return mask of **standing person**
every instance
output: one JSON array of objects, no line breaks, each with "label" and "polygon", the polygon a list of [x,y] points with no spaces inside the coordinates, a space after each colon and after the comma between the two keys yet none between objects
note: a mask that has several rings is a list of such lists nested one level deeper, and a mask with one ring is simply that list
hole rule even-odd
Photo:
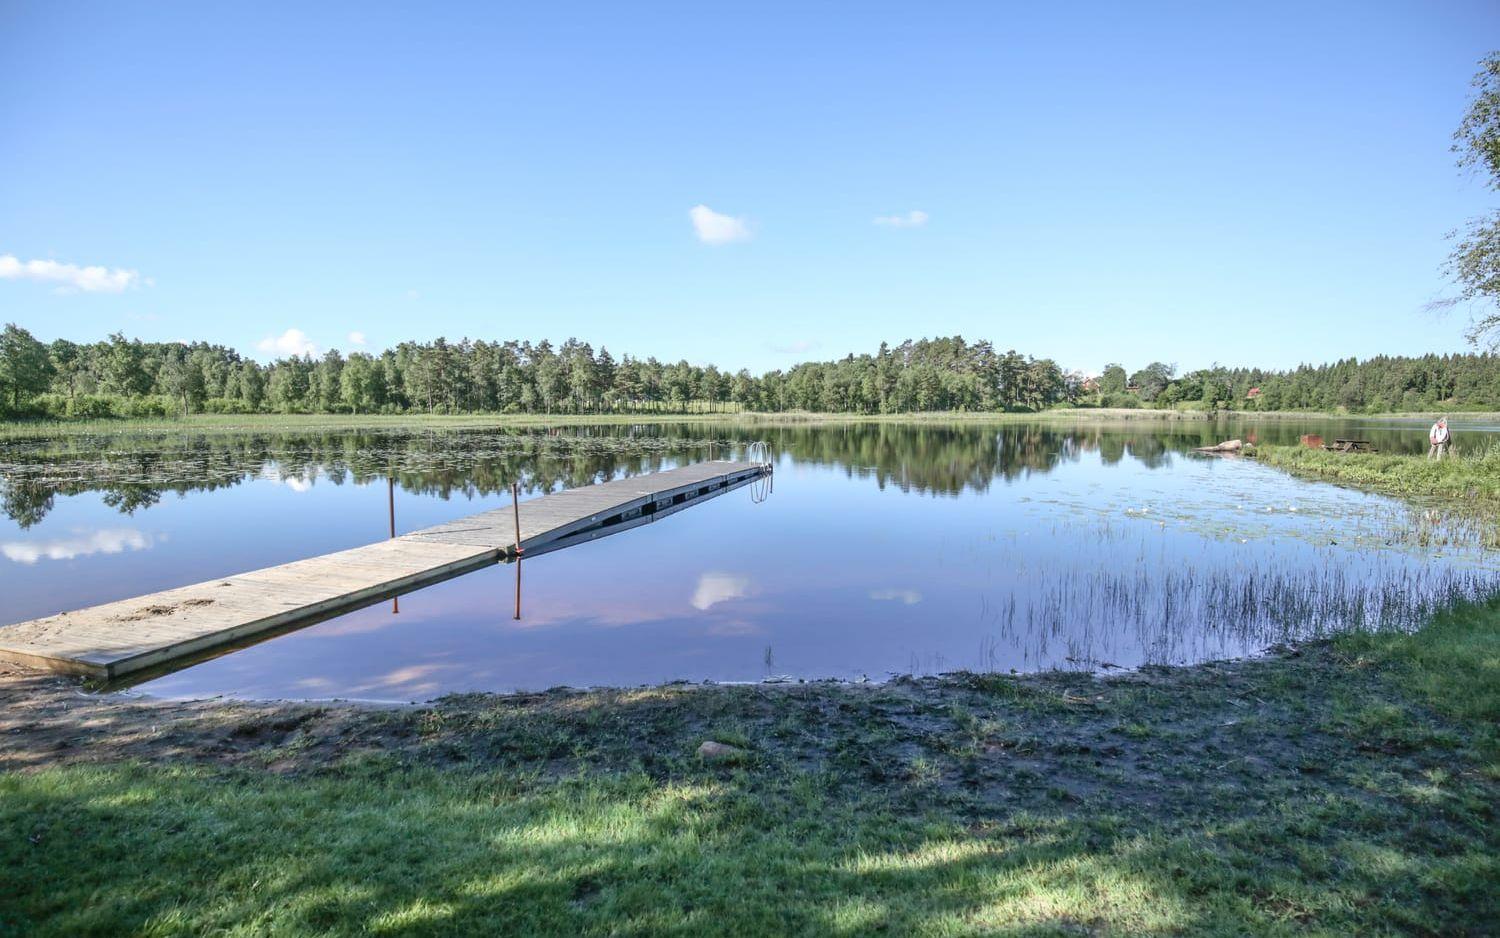
[{"label": "standing person", "polygon": [[1429,434],[1430,450],[1427,458],[1440,460],[1447,454],[1451,441],[1451,435],[1448,426],[1446,416],[1442,416],[1431,428]]}]

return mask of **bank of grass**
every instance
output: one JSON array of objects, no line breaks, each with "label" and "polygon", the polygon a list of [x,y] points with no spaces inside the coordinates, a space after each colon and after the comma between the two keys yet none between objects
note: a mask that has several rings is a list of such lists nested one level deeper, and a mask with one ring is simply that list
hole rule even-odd
[{"label": "bank of grass", "polygon": [[[1349,419],[1352,415],[1316,412],[1260,412],[1206,411],[1197,409],[1098,408],[1061,407],[1032,412],[932,412],[876,415],[801,412],[733,412],[594,414],[404,414],[396,415],[306,414],[192,415],[187,417],[133,418],[79,420],[0,420],[0,440],[81,434],[144,432],[291,432],[337,430],[528,428],[542,427],[688,423],[718,423],[744,426],[870,422],[931,423],[1109,423],[1147,421],[1205,421],[1236,418],[1274,420]],[[1432,416],[1416,414],[1360,415],[1361,419],[1418,419]],[[1500,414],[1463,414],[1466,419],[1500,419]]]},{"label": "bank of grass", "polygon": [[[1474,730],[1470,740],[1472,750],[1491,779],[1500,780],[1500,602],[1487,605],[1465,605],[1439,615],[1421,631],[1408,634],[1353,634],[1339,638],[1337,645],[1342,652],[1387,669],[1399,685],[1405,698],[1433,709]],[[1390,706],[1373,700],[1370,705],[1378,707]]]},{"label": "bank of grass", "polygon": [[959,422],[1032,422],[1201,420],[1211,416],[1202,412],[1174,410],[1061,408],[1032,412],[965,412],[943,411],[902,414],[871,415],[793,411],[786,412],[577,414],[414,414],[386,415],[310,414],[193,415],[186,417],[79,420],[0,420],[0,438],[109,433],[179,431],[210,432],[418,429],[526,428],[572,426],[613,426],[639,424],[712,423],[746,426],[868,422],[952,423]]},{"label": "bank of grass", "polygon": [[1489,442],[1458,449],[1443,460],[1430,460],[1422,455],[1363,453],[1341,454],[1315,448],[1292,446],[1260,446],[1255,449],[1255,457],[1268,464],[1297,475],[1357,486],[1399,496],[1437,496],[1452,499],[1500,501],[1500,444]]},{"label": "bank of grass", "polygon": [[[1417,636],[1352,636],[1271,659],[1187,669],[1155,669],[1107,682],[1084,675],[969,675],[875,686],[729,687],[456,698],[416,710],[224,707],[206,727],[152,714],[63,723],[67,746],[34,735],[54,712],[4,716],[11,770],[0,776],[0,931],[33,934],[865,934],[1380,934],[1486,934],[1500,918],[1500,775],[1494,762],[1495,722],[1500,716],[1500,606],[1447,613]],[[692,752],[706,738],[741,744],[749,754],[734,765],[703,764]]]}]

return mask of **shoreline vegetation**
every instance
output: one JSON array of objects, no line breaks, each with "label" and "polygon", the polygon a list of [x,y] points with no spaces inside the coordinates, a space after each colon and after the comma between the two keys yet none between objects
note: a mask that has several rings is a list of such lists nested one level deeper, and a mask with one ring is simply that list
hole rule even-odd
[{"label": "shoreline vegetation", "polygon": [[[1500,603],[1445,611],[1417,634],[1356,634],[1279,650],[1264,658],[1098,676],[1067,671],[1025,676],[963,673],[874,684],[699,686],[458,696],[406,708],[79,696],[75,680],[23,671],[0,672],[0,929],[34,934],[259,932],[832,933],[956,934],[1007,928],[1041,934],[1482,933],[1500,916],[1500,824]],[[711,759],[696,754],[705,741],[734,747]]]},{"label": "shoreline vegetation", "polygon": [[1500,355],[1485,353],[1377,357],[1281,370],[1217,366],[1179,374],[1176,365],[1155,361],[1133,372],[1114,361],[1096,375],[1061,368],[1055,361],[956,336],[915,339],[834,360],[806,361],[756,374],[687,362],[615,355],[571,337],[564,343],[478,340],[403,342],[382,351],[319,350],[304,342],[297,353],[263,364],[222,345],[205,342],[144,342],[116,333],[96,342],[40,341],[14,322],[0,330],[0,416],[70,419],[125,418],[196,414],[316,413],[585,414],[786,411],[850,414],[904,414],[939,411],[1036,412],[1059,406],[1377,412],[1500,410]]},{"label": "shoreline vegetation", "polygon": [[[1440,416],[1438,411],[1397,412],[1362,414],[1334,411],[1263,411],[1148,408],[1064,407],[1033,411],[936,411],[884,414],[831,413],[800,411],[762,412],[757,411],[668,413],[578,414],[202,414],[125,418],[44,418],[0,419],[0,439],[65,434],[171,430],[201,432],[328,430],[532,428],[546,427],[681,424],[783,425],[859,423],[1030,423],[1205,422],[1239,419],[1286,421],[1319,420],[1423,421]],[[1444,411],[1440,414],[1457,415],[1456,425],[1461,431],[1464,422],[1500,421],[1500,411],[1454,412]]]},{"label": "shoreline vegetation", "polygon": [[1470,503],[1482,501],[1493,507],[1500,502],[1500,444],[1488,442],[1457,449],[1442,460],[1432,460],[1422,455],[1367,453],[1339,453],[1299,446],[1256,446],[1252,457],[1268,465],[1300,477],[1348,485],[1400,497],[1457,499]]}]

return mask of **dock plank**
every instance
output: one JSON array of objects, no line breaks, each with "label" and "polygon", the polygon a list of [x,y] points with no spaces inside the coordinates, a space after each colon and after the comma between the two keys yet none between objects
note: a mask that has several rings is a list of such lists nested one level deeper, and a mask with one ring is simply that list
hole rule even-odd
[{"label": "dock plank", "polygon": [[[516,556],[516,513],[510,505],[371,544],[0,627],[0,659],[110,679],[198,654],[215,647],[350,609]],[[758,477],[770,467],[746,462],[708,462],[556,492],[519,503],[521,552],[541,553],[627,529]]]}]

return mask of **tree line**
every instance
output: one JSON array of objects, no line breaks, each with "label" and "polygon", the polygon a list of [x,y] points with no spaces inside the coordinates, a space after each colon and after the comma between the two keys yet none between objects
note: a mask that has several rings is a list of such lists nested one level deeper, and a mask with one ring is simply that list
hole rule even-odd
[{"label": "tree line", "polygon": [[1037,409],[1073,399],[1079,386],[1053,362],[997,351],[987,342],[969,343],[959,337],[914,341],[834,362],[811,362],[762,374],[626,355],[617,360],[609,351],[572,338],[564,343],[480,340],[405,342],[378,354],[328,352],[320,356],[291,356],[266,364],[242,357],[232,348],[208,343],[149,343],[116,334],[90,345],[60,339],[45,345],[14,323],[0,337],[0,405],[8,414],[65,417],[149,416],[176,413],[603,413],[767,411],[795,410],[868,413],[956,410]]},{"label": "tree line", "polygon": [[1120,364],[1107,365],[1100,376],[1087,382],[1093,394],[1085,398],[1110,406],[1192,407],[1254,411],[1303,411],[1368,413],[1500,410],[1500,354],[1483,352],[1414,356],[1378,356],[1361,361],[1353,357],[1322,365],[1306,364],[1287,370],[1215,366],[1178,375],[1174,366],[1156,362],[1131,374]]},{"label": "tree line", "polygon": [[11,417],[92,418],[161,416],[196,413],[700,413],[797,411],[868,414],[950,411],[1034,411],[1061,406],[1185,406],[1211,409],[1376,411],[1452,409],[1500,409],[1500,357],[1487,353],[1373,358],[1279,371],[1215,366],[1178,375],[1173,365],[1155,362],[1133,372],[1111,363],[1096,377],[1065,371],[1054,362],[956,336],[881,345],[877,352],[801,364],[760,374],[611,353],[572,338],[561,344],[481,340],[405,342],[383,352],[289,356],[264,365],[217,343],[148,343],[116,333],[97,343],[42,342],[13,323],[0,332],[0,414]]}]

